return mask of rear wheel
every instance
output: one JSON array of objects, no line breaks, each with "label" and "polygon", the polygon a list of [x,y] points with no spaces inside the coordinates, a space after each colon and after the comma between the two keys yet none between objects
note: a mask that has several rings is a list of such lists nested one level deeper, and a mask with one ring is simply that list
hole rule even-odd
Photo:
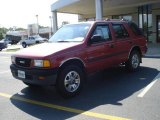
[{"label": "rear wheel", "polygon": [[141,56],[140,58],[140,53],[137,51],[132,51],[130,55],[128,60],[125,65],[126,65],[127,70],[132,71],[134,71],[138,69],[140,64]]},{"label": "rear wheel", "polygon": [[65,67],[64,67],[62,71],[60,73],[57,81],[57,85],[56,86],[58,90],[61,94],[62,96],[67,97],[71,97],[77,95],[80,91],[83,85],[84,81],[84,75],[83,71],[79,66],[73,65],[69,65]]},{"label": "rear wheel", "polygon": [[27,46],[27,45],[24,41],[22,44],[23,49],[24,48],[28,47]]},{"label": "rear wheel", "polygon": [[36,44],[39,44],[41,42],[37,41],[36,40]]}]

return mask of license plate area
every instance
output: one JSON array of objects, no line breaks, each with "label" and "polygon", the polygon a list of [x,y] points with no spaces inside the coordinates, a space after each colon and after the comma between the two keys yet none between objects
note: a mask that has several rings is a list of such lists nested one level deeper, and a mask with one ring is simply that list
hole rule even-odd
[{"label": "license plate area", "polygon": [[21,78],[25,79],[25,72],[20,70],[18,70],[18,77]]}]

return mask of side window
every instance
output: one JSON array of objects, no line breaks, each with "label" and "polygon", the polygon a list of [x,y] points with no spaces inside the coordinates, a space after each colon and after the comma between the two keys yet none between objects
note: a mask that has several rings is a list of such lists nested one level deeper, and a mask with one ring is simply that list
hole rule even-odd
[{"label": "side window", "polygon": [[129,35],[127,31],[123,25],[121,24],[114,24],[112,25],[115,32],[115,37],[118,38],[125,38],[129,37]]},{"label": "side window", "polygon": [[135,23],[131,22],[130,21],[129,25],[131,29],[135,35],[143,35],[142,29],[141,31],[140,29]]},{"label": "side window", "polygon": [[99,41],[96,42],[102,42],[111,40],[111,34],[109,28],[109,26],[107,25],[97,25],[94,31],[92,36],[97,35],[97,36],[101,36],[101,40],[100,38]]},{"label": "side window", "polygon": [[31,40],[34,40],[36,38],[32,37],[31,36]]}]

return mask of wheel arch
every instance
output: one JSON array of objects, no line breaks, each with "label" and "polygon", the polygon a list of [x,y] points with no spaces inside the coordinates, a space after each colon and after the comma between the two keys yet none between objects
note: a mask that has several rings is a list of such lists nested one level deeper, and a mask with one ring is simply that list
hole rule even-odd
[{"label": "wheel arch", "polygon": [[67,65],[72,65],[70,64],[78,65],[83,71],[85,79],[86,77],[86,73],[85,64],[82,59],[78,58],[71,58],[67,59],[61,62],[61,63],[58,70],[58,74],[57,81],[61,72]]},{"label": "wheel arch", "polygon": [[142,53],[140,47],[141,46],[133,46],[130,50],[128,56],[128,60],[130,56],[130,55],[132,52],[133,51],[138,51],[140,54],[140,59],[141,57],[140,62],[142,62]]},{"label": "wheel arch", "polygon": [[58,67],[61,69],[66,66],[71,64],[75,64],[82,68],[83,69],[85,69],[85,63],[83,62],[84,61],[79,58],[70,58],[68,59],[67,59],[61,62],[60,66]]}]

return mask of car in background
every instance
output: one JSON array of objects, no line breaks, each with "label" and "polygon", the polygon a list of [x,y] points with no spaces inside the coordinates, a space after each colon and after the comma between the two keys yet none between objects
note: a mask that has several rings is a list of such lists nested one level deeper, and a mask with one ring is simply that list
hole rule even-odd
[{"label": "car in background", "polygon": [[7,48],[7,44],[2,40],[0,42],[0,51],[3,51],[1,50]]},{"label": "car in background", "polygon": [[5,39],[0,40],[2,41],[6,44],[9,45],[7,44],[12,44],[12,41],[9,39],[3,38]]},{"label": "car in background", "polygon": [[23,48],[25,48],[30,45],[41,43],[47,42],[49,40],[45,38],[40,37],[42,36],[36,35],[34,36],[30,36],[26,39],[20,41],[20,45],[21,44]]}]

